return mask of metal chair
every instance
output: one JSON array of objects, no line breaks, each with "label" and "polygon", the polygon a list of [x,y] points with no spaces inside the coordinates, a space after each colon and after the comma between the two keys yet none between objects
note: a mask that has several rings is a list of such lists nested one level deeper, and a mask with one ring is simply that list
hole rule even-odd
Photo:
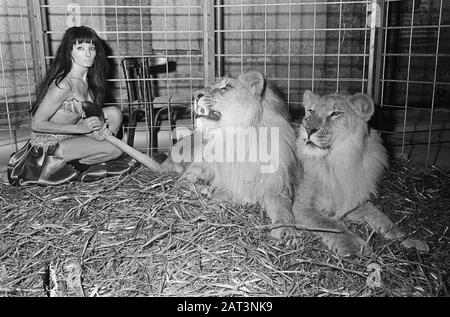
[{"label": "metal chair", "polygon": [[126,84],[128,101],[129,101],[128,108],[128,117],[126,128],[128,136],[127,139],[127,144],[133,147],[138,115],[140,112],[149,113],[147,110],[149,101],[153,99],[151,95],[151,83],[144,80],[148,77],[144,72],[146,71],[145,60],[137,58],[124,58],[121,62]]},{"label": "metal chair", "polygon": [[128,108],[128,123],[127,127],[128,133],[127,142],[131,147],[134,144],[135,134],[137,123],[143,116],[147,124],[149,135],[149,148],[153,151],[148,151],[150,155],[157,146],[158,140],[158,133],[161,129],[161,124],[163,120],[168,120],[170,124],[164,128],[172,130],[175,126],[177,120],[185,118],[187,113],[190,117],[190,104],[186,104],[186,97],[174,96],[169,96],[155,97],[154,85],[152,83],[158,73],[166,71],[166,65],[150,65],[150,58],[142,58],[128,57],[123,58],[121,62],[126,82],[127,94],[129,103]]}]

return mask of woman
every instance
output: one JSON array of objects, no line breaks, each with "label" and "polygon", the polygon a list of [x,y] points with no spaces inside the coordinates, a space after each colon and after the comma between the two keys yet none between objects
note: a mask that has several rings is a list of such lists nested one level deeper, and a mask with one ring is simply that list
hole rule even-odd
[{"label": "woman", "polygon": [[[89,101],[103,107],[105,95],[106,77],[108,67],[107,60],[101,40],[93,29],[83,26],[69,28],[65,33],[56,54],[54,61],[39,88],[37,93],[37,97],[31,111],[32,117],[31,127],[32,131],[30,139],[24,147],[16,153],[12,155],[8,165],[8,179],[11,184],[16,185],[38,184],[43,185],[56,185],[80,178],[84,181],[99,179],[109,175],[116,175],[130,170],[134,162],[122,162],[114,161],[109,165],[105,163],[117,158],[123,153],[104,139],[103,134],[106,127],[115,135],[120,130],[122,119],[122,111],[117,107],[111,106],[102,108],[105,120],[105,126],[99,117],[85,117],[83,109],[83,101]],[[79,167],[91,167],[84,173]]]}]

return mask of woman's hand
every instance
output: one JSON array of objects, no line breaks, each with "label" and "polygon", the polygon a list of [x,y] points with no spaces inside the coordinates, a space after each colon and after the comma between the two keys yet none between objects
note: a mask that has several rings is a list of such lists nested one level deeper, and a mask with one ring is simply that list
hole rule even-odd
[{"label": "woman's hand", "polygon": [[80,129],[80,133],[85,134],[89,133],[93,131],[97,131],[103,127],[103,124],[98,117],[95,116],[87,118],[83,119],[82,118],[78,124]]},{"label": "woman's hand", "polygon": [[108,128],[106,124],[101,128],[101,129],[93,131],[86,135],[98,141],[103,141],[107,135],[111,135],[111,133]]}]

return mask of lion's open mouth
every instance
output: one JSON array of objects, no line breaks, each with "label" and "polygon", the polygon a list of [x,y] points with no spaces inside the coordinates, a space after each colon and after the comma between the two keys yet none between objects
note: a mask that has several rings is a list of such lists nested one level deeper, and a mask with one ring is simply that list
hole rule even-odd
[{"label": "lion's open mouth", "polygon": [[215,103],[215,98],[207,97],[202,97],[196,101],[195,106],[195,110],[196,118],[204,118],[213,121],[219,121],[221,118],[221,112],[212,109],[212,107]]},{"label": "lion's open mouth", "polygon": [[219,121],[221,118],[221,113],[218,111],[212,110],[210,109],[207,114],[196,114],[196,118],[205,118],[209,120],[215,121]]}]

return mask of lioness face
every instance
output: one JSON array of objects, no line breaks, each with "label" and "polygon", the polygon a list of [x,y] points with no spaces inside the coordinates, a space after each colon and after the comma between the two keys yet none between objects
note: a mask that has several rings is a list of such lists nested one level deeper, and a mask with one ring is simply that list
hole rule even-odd
[{"label": "lioness face", "polygon": [[[195,92],[195,100],[194,109],[197,119],[197,128],[206,131],[224,127],[249,127],[259,119],[260,111],[260,100],[263,83],[263,78],[258,78],[254,81],[251,79],[254,74],[248,75],[249,73],[240,76],[239,79],[228,78],[224,78],[212,85],[204,88]],[[262,82],[257,81],[262,79]]]},{"label": "lioness face", "polygon": [[[320,157],[326,155],[335,149],[355,135],[367,135],[367,122],[373,114],[373,102],[368,96],[361,94],[354,95],[334,94],[322,96],[318,96],[309,91],[305,91],[304,98],[305,116],[300,127],[299,140],[302,143],[303,153],[307,155]],[[358,129],[362,129],[362,133],[356,133]]]}]

